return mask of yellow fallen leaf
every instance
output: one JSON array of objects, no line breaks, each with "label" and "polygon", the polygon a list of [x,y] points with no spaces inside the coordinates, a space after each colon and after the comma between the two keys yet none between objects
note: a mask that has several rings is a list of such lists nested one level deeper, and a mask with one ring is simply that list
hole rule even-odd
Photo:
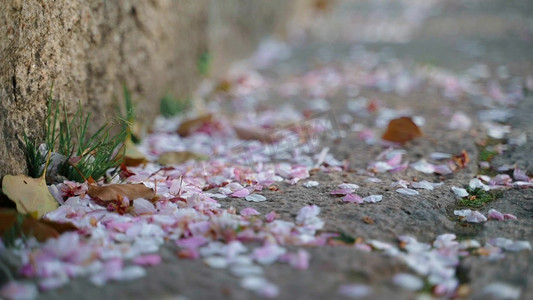
[{"label": "yellow fallen leaf", "polygon": [[158,159],[158,163],[162,165],[166,165],[179,164],[183,163],[189,160],[203,160],[207,159],[207,157],[203,155],[197,154],[193,152],[187,151],[181,151],[179,152],[167,152],[160,155]]},{"label": "yellow fallen leaf", "polygon": [[16,204],[17,211],[24,214],[29,214],[37,218],[41,218],[45,214],[58,208],[59,205],[55,198],[50,193],[46,184],[44,171],[42,177],[38,178],[33,178],[22,175],[12,176],[14,175],[5,175],[2,182],[2,190],[5,195]]},{"label": "yellow fallen leaf", "polygon": [[138,198],[142,198],[150,200],[155,197],[155,193],[152,189],[147,187],[143,184],[111,184],[113,185],[101,186],[90,185],[88,188],[88,195],[94,198],[97,198],[103,201],[114,201],[121,197],[128,197],[131,201]]}]

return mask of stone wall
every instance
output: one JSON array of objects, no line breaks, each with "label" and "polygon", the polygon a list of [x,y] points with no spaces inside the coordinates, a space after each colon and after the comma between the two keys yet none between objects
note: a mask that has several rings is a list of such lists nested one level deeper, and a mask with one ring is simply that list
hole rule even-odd
[{"label": "stone wall", "polygon": [[80,100],[85,111],[92,113],[91,124],[94,129],[116,114],[116,105],[123,102],[122,85],[128,85],[138,106],[138,118],[149,123],[158,112],[160,98],[167,92],[178,98],[191,96],[201,80],[197,64],[200,56],[209,52],[212,58],[210,69],[213,76],[223,76],[233,61],[246,58],[252,53],[262,38],[270,35],[285,36],[289,24],[294,27],[294,16],[315,0],[270,0],[266,1],[242,0],[61,0],[52,1],[31,0],[2,0],[0,4],[0,62],[0,175],[24,173],[26,169],[23,152],[23,133],[40,141],[43,137],[47,98],[53,86],[53,96],[73,109]]},{"label": "stone wall", "polygon": [[53,96],[65,103],[72,104],[80,100],[86,111],[92,112],[94,127],[101,125],[108,117],[116,115],[115,103],[123,100],[121,85],[125,84],[132,90],[135,100],[141,100],[138,110],[141,117],[156,115],[158,109],[157,100],[168,91],[178,97],[189,95],[196,86],[200,77],[197,68],[198,57],[207,50],[207,0],[116,0],[64,0],[50,1],[28,0],[5,0],[0,2],[0,101],[0,175],[26,172],[22,148],[24,131],[31,137],[42,137],[44,133],[44,121],[46,110],[46,100],[53,83]]}]

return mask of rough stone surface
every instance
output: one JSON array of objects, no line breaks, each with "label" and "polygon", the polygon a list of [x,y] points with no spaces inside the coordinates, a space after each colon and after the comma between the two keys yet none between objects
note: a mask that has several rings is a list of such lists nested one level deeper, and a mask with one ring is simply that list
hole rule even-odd
[{"label": "rough stone surface", "polygon": [[25,1],[11,0],[0,3],[0,31],[4,33],[0,39],[0,158],[0,176],[9,173],[24,173],[25,166],[22,148],[24,131],[31,137],[43,138],[47,98],[53,85],[53,96],[71,107],[79,100],[89,113],[93,114],[92,126],[96,128],[109,118],[116,115],[115,105],[122,102],[122,85],[126,84],[135,96],[135,100],[141,100],[138,110],[140,118],[149,121],[158,111],[158,101],[166,92],[178,97],[187,97],[197,85],[199,78],[197,67],[198,57],[207,50],[207,0],[175,1],[168,0],[142,1]]},{"label": "rough stone surface", "polygon": [[277,0],[273,1],[255,1],[237,0],[223,1],[211,0],[209,8],[209,49],[212,56],[212,61],[211,72],[213,76],[220,77],[224,75],[235,60],[241,60],[246,58],[255,50],[261,39],[275,32],[281,34],[286,26],[290,16],[292,7],[290,1]]}]

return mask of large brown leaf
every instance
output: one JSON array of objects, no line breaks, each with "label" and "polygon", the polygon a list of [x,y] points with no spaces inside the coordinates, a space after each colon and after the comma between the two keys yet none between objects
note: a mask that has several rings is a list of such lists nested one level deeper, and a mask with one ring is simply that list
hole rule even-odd
[{"label": "large brown leaf", "polygon": [[276,141],[277,140],[274,134],[271,133],[261,128],[247,128],[242,126],[234,125],[234,129],[238,137],[243,140],[256,140],[260,141],[264,143],[272,143]]},{"label": "large brown leaf", "polygon": [[177,130],[177,133],[181,136],[188,136],[203,125],[212,122],[213,118],[214,117],[210,114],[207,114],[191,119],[182,122]]},{"label": "large brown leaf", "polygon": [[112,201],[116,200],[120,197],[126,197],[132,200],[138,198],[150,199],[154,198],[155,194],[152,189],[147,187],[143,184],[111,184],[113,185],[101,186],[90,185],[88,188],[88,193],[91,197],[96,198],[103,201]]},{"label": "large brown leaf", "polygon": [[[24,234],[24,236],[34,236],[38,241],[42,242],[50,238],[57,238],[62,232],[78,230],[78,228],[71,223],[63,223],[42,219],[38,220],[28,215],[23,215],[12,209],[0,209],[0,235],[4,235],[8,231],[14,229],[13,233],[18,237]],[[17,224],[19,218],[23,218],[19,228],[16,228]]]},{"label": "large brown leaf", "polygon": [[402,144],[406,142],[414,139],[423,135],[420,129],[413,121],[410,117],[399,117],[401,118],[394,119],[389,122],[386,132],[383,135],[381,139]]},{"label": "large brown leaf", "polygon": [[179,164],[183,163],[189,160],[205,160],[208,158],[204,155],[201,155],[193,152],[187,151],[180,151],[176,152],[166,152],[160,155],[158,159],[158,163],[162,165],[166,165]]}]

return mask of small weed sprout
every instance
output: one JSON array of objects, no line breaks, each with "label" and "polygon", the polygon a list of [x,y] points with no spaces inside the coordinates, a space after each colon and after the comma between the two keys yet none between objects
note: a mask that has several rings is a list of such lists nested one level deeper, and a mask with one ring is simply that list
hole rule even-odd
[{"label": "small weed sprout", "polygon": [[486,191],[480,188],[472,188],[467,185],[466,189],[469,195],[464,198],[459,200],[458,204],[462,207],[479,208],[483,207],[484,205],[501,197],[501,193],[493,191]]}]

